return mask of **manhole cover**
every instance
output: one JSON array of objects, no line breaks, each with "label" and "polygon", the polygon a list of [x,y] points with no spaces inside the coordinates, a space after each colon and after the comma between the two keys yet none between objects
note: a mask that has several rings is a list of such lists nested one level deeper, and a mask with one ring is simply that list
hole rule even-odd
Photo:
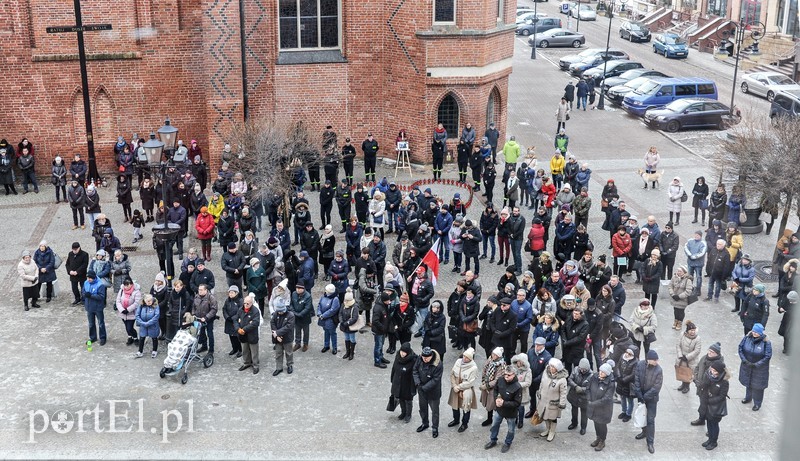
[{"label": "manhole cover", "polygon": [[170,395],[169,394],[165,394],[161,396],[162,401],[163,400],[166,400],[170,398]]},{"label": "manhole cover", "polygon": [[776,273],[773,273],[773,263],[769,261],[759,260],[753,262],[757,278],[763,282],[777,282],[780,276]]},{"label": "manhole cover", "polygon": [[125,246],[121,247],[121,249],[124,253],[135,252],[139,249],[138,248],[137,246]]}]

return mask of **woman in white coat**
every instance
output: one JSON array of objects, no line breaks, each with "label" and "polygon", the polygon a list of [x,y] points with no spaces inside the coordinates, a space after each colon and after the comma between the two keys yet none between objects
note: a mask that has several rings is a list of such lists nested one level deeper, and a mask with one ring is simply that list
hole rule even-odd
[{"label": "woman in white coat", "polygon": [[674,223],[675,226],[679,225],[681,211],[682,209],[682,197],[685,192],[684,187],[679,177],[675,177],[670,184],[668,191],[668,202],[669,220]]},{"label": "woman in white coat", "polygon": [[521,404],[518,409],[517,428],[521,429],[524,423],[525,407],[530,404],[531,398],[529,390],[532,383],[532,375],[527,354],[523,352],[512,357],[511,364],[517,368],[517,378],[522,390],[522,399]]},{"label": "woman in white coat", "polygon": [[384,228],[386,224],[385,209],[386,206],[384,196],[381,192],[376,190],[371,201],[370,201],[368,206],[369,218],[369,222],[374,234],[376,233],[380,234],[382,241],[384,237]]},{"label": "woman in white coat", "polygon": [[460,424],[458,432],[463,432],[467,429],[471,414],[471,410],[477,408],[477,400],[475,386],[479,375],[479,371],[477,365],[473,360],[474,354],[474,349],[470,347],[462,353],[462,357],[458,359],[453,367],[450,375],[451,387],[448,403],[451,406],[453,414],[453,419],[448,425],[448,427],[454,427]]},{"label": "woman in white coat", "polygon": [[40,287],[38,275],[39,269],[37,265],[33,260],[30,251],[24,250],[22,253],[22,258],[17,267],[17,271],[20,279],[23,292],[24,310],[29,311],[29,300],[32,300],[32,307],[37,308],[41,307],[38,302]]}]

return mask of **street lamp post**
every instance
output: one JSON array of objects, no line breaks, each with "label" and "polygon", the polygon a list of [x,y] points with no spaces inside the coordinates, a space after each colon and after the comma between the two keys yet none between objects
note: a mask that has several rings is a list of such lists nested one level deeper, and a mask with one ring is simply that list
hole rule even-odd
[{"label": "street lamp post", "polygon": [[[742,46],[748,27],[751,27],[750,34],[755,43],[756,51],[758,42],[763,36],[763,30],[766,30],[766,26],[757,20],[749,23],[745,23],[745,17],[743,16],[738,23],[733,23],[734,29],[732,30],[727,28],[723,30],[721,25],[716,31],[716,35],[722,39],[720,46],[723,50],[724,44],[728,42],[732,35],[734,39],[735,55],[735,59],[732,90],[730,106],[730,111],[731,115],[735,115],[736,111],[734,105],[737,86],[738,71],[740,60]],[[754,25],[758,26],[762,29],[751,29]]]},{"label": "street lamp post", "polygon": [[536,60],[536,47],[537,49],[536,39],[539,19],[538,18],[538,1],[534,1],[534,17],[532,21],[533,25],[533,43],[531,55],[531,59]]},{"label": "street lamp post", "polygon": [[[605,52],[602,58],[604,62],[603,67],[603,79],[602,79],[599,87],[600,91],[600,98],[597,107],[598,110],[604,110],[604,94],[603,90],[608,60],[610,59],[609,54],[611,29],[614,12],[615,1],[612,1],[610,7],[606,12],[609,19],[607,35],[606,48]],[[618,0],[624,6],[628,0]]]}]

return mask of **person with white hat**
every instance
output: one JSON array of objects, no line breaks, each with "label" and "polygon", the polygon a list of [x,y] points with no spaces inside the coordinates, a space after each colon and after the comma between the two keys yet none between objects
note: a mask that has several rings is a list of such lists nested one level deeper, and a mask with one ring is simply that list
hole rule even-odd
[{"label": "person with white hat", "polygon": [[464,432],[468,427],[469,422],[472,409],[477,409],[477,397],[475,387],[476,382],[478,378],[478,369],[477,365],[474,361],[474,349],[470,347],[463,352],[461,358],[457,359],[451,371],[450,377],[451,387],[448,403],[452,407],[453,419],[448,425],[448,427],[454,427],[460,425],[458,429],[459,433]]},{"label": "person with white hat", "polygon": [[499,379],[501,379],[506,365],[503,359],[504,351],[504,347],[495,347],[492,352],[483,369],[480,386],[481,394],[480,399],[481,403],[487,411],[487,419],[483,421],[482,426],[487,427],[491,425],[493,420],[493,413],[496,407],[495,400],[493,397],[493,391]]},{"label": "person with white hat", "polygon": [[331,349],[332,354],[336,355],[338,351],[337,345],[336,321],[340,308],[339,300],[336,291],[336,287],[332,284],[325,285],[325,294],[319,301],[317,309],[318,323],[324,330],[324,345],[320,352],[324,353]]},{"label": "person with white hat", "polygon": [[545,422],[546,430],[539,434],[542,437],[546,437],[549,442],[555,438],[557,420],[561,415],[561,411],[566,408],[567,386],[568,371],[564,367],[563,363],[558,358],[550,358],[547,368],[543,374],[539,392],[537,395],[537,411],[540,417]]}]

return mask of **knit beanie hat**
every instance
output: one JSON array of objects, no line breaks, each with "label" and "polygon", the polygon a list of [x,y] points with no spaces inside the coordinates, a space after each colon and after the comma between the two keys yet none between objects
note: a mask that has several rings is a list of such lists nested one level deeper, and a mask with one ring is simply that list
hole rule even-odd
[{"label": "knit beanie hat", "polygon": [[612,367],[607,363],[605,363],[599,367],[599,371],[603,372],[606,376],[608,376],[612,375],[613,371]]}]

